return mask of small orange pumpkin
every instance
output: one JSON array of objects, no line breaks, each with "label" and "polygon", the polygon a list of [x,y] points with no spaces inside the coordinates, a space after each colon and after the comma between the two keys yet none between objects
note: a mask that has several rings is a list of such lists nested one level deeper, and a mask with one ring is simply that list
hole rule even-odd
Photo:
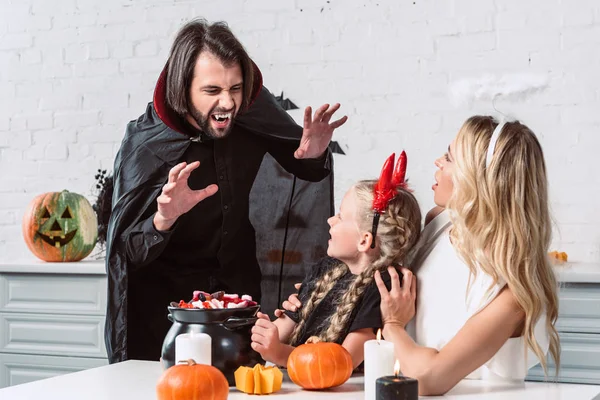
[{"label": "small orange pumpkin", "polygon": [[568,261],[568,256],[566,252],[563,252],[553,251],[548,253],[549,256],[553,262],[559,264],[564,263]]},{"label": "small orange pumpkin", "polygon": [[290,379],[296,384],[306,389],[323,389],[338,386],[344,383],[350,378],[353,368],[351,355],[344,347],[336,343],[322,342],[316,337],[312,337],[307,340],[306,344],[301,345],[294,349],[288,358],[287,367]]},{"label": "small orange pumpkin", "polygon": [[221,371],[210,365],[196,364],[194,360],[190,359],[167,369],[160,378],[156,387],[158,400],[226,400],[229,393],[229,385],[227,380]]},{"label": "small orange pumpkin", "polygon": [[264,367],[262,364],[256,364],[253,368],[241,366],[234,372],[236,388],[242,392],[249,394],[268,394],[276,392],[281,389],[283,376],[282,372],[275,366]]}]

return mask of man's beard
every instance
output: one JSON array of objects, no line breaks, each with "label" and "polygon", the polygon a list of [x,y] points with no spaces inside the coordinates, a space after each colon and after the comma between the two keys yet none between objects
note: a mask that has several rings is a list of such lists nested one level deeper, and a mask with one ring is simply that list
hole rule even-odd
[{"label": "man's beard", "polygon": [[233,126],[233,123],[236,116],[235,111],[232,111],[232,116],[227,127],[223,129],[214,129],[211,124],[210,119],[212,114],[221,112],[226,113],[227,111],[220,108],[216,108],[211,111],[208,116],[204,115],[201,111],[192,106],[190,112],[190,114],[193,119],[198,125],[201,131],[208,137],[212,139],[218,139],[226,137],[230,133]]}]

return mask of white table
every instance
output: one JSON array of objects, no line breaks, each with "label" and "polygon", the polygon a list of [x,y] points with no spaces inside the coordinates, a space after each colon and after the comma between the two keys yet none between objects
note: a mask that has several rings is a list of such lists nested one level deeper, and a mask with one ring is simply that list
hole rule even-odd
[{"label": "white table", "polygon": [[[0,400],[131,400],[149,400],[156,399],[155,386],[162,372],[159,362],[137,361],[127,361],[120,363],[1,389],[0,390]],[[555,400],[588,400],[600,395],[600,386],[592,385],[557,384],[526,382],[518,385],[500,384],[478,381],[468,381],[464,380],[444,397],[452,399],[486,400],[484,399],[525,400],[550,399]],[[284,382],[282,390],[265,398],[274,400],[279,399],[302,400],[317,398],[341,400],[362,400],[364,396],[362,377],[353,377],[342,386],[326,391],[305,391],[290,382]],[[247,395],[232,388],[228,399],[234,400],[259,398]]]}]

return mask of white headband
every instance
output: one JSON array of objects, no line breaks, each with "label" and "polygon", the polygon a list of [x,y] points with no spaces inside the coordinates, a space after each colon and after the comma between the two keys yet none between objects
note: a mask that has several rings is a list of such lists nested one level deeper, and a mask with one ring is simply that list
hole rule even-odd
[{"label": "white headband", "polygon": [[497,141],[500,135],[503,128],[508,121],[503,118],[498,124],[493,133],[489,143],[486,160],[486,168],[490,166],[489,165],[493,156],[496,144]]}]

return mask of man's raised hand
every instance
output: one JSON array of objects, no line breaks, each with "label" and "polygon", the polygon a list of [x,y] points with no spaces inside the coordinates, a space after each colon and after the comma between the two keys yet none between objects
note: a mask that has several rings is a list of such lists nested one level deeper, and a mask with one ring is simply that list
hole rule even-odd
[{"label": "man's raised hand", "polygon": [[199,167],[201,162],[197,161],[189,164],[185,162],[178,164],[171,169],[169,173],[168,181],[163,187],[161,195],[157,199],[158,210],[154,217],[154,225],[157,230],[162,231],[168,230],[180,216],[186,213],[202,200],[213,195],[219,190],[217,184],[212,184],[203,189],[195,190],[190,189],[188,183],[188,179],[192,171]]}]

